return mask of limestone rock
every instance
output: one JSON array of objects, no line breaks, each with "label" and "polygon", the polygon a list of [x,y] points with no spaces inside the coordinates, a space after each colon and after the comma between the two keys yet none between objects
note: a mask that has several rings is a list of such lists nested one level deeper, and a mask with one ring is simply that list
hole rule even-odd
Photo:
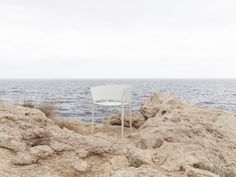
[{"label": "limestone rock", "polygon": [[174,98],[165,93],[157,93],[152,96],[146,101],[142,104],[140,111],[143,116],[147,119],[154,117],[157,115],[165,115],[165,114],[170,112],[175,109],[182,109],[184,103],[179,101],[177,98]]},{"label": "limestone rock", "polygon": [[19,153],[15,158],[13,161],[14,164],[19,165],[29,165],[37,162],[38,158],[37,157],[27,153]]},{"label": "limestone rock", "polygon": [[[236,156],[232,155],[236,152],[236,140],[232,137],[236,136],[236,128],[231,125],[236,126],[236,120],[233,114],[212,108],[208,109],[201,108],[181,101],[164,93],[157,93],[144,103],[141,109],[143,115],[149,119],[139,128],[138,132],[131,135],[131,139],[136,143],[136,147],[143,149],[152,149],[157,155],[152,155],[152,159],[155,164],[159,164],[162,168],[169,172],[178,170],[182,167],[190,166],[199,161],[207,161],[210,165],[211,163],[224,169],[228,169],[228,165],[232,169],[236,170],[232,164],[236,164]],[[142,110],[145,106],[146,110]],[[147,110],[149,108],[157,108]],[[154,113],[149,113],[154,110]],[[231,152],[230,155],[226,152]],[[156,112],[159,108],[160,110]]]},{"label": "limestone rock", "polygon": [[[71,176],[92,177],[127,176],[131,177],[148,176],[189,177],[190,175],[217,177],[209,172],[193,168],[194,164],[203,162],[207,165],[216,167],[226,171],[232,171],[232,175],[236,174],[236,120],[235,113],[226,112],[215,108],[203,108],[181,101],[176,98],[163,93],[156,93],[142,105],[140,113],[136,113],[138,126],[131,132],[125,127],[125,134],[124,138],[120,138],[120,126],[115,126],[104,124],[96,124],[96,130],[93,135],[89,134],[90,130],[90,124],[68,121],[66,126],[62,126],[64,120],[58,124],[45,116],[43,113],[36,109],[31,109],[13,105],[0,104],[0,176],[18,176],[16,177],[47,176],[64,177]],[[135,117],[133,121],[133,126],[135,126]],[[76,131],[82,127],[82,131]]]},{"label": "limestone rock", "polygon": [[142,149],[155,148],[153,149],[161,147],[164,142],[164,139],[157,136],[153,132],[149,131],[148,133],[144,132],[138,137],[137,138],[137,147],[141,148]]},{"label": "limestone rock", "polygon": [[31,147],[30,149],[30,153],[34,156],[41,158],[46,158],[48,156],[52,155],[54,151],[53,152],[52,148],[46,145],[41,145],[39,146]]},{"label": "limestone rock", "polygon": [[26,150],[26,146],[25,144],[18,141],[13,138],[9,137],[10,136],[6,136],[2,134],[0,136],[0,147],[1,147],[11,150],[15,152],[18,152]]},{"label": "limestone rock", "polygon": [[[139,128],[142,126],[142,125],[146,120],[142,114],[138,112],[139,113],[133,113],[131,114],[132,122],[132,127]],[[120,114],[118,115],[113,116],[110,118],[108,118],[104,120],[104,124],[105,123],[112,125],[121,125],[121,116]],[[130,125],[129,119],[129,115],[127,112],[124,117],[124,125],[125,127],[129,127],[130,126],[129,123]]]},{"label": "limestone rock", "polygon": [[106,173],[104,172],[109,172],[113,170],[116,170],[124,168],[129,166],[129,163],[127,158],[125,157],[127,156],[121,155],[117,155],[119,156],[114,156],[110,159],[109,160],[109,161],[102,165],[100,168],[102,171],[102,172]]},{"label": "limestone rock", "polygon": [[143,177],[141,176],[149,177],[168,177],[164,175],[159,171],[159,170],[151,168],[141,168],[127,167],[129,168],[124,168],[119,170],[113,171],[110,173],[105,174],[97,176],[100,177]]},{"label": "limestone rock", "polygon": [[79,149],[77,152],[80,158],[86,158],[89,154],[89,152],[84,149]]},{"label": "limestone rock", "polygon": [[68,151],[73,150],[73,146],[72,148],[70,145],[56,141],[52,141],[51,143],[50,141],[50,146],[53,150],[57,152]]},{"label": "limestone rock", "polygon": [[185,175],[188,177],[220,177],[220,176],[205,170],[198,169],[194,168],[190,168],[186,170]]},{"label": "limestone rock", "polygon": [[110,158],[110,162],[112,166],[113,171],[114,170],[121,169],[121,168],[128,167],[129,163],[128,162],[128,158],[127,160],[126,156],[114,156],[111,160]]},{"label": "limestone rock", "polygon": [[89,168],[89,166],[87,162],[82,160],[80,160],[80,161],[75,163],[72,165],[73,169],[74,169],[78,172],[81,173],[85,173]]},{"label": "limestone rock", "polygon": [[138,160],[145,164],[149,164],[149,165],[153,164],[152,159],[152,157],[149,151],[147,150],[143,150],[133,147],[131,149],[130,147],[128,154],[129,152],[129,156],[133,159]]}]

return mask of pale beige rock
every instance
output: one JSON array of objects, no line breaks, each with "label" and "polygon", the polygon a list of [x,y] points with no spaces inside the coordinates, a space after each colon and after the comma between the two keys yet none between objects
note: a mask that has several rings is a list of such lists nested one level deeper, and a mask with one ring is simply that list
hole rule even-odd
[{"label": "pale beige rock", "polygon": [[116,170],[124,168],[129,166],[129,163],[127,158],[125,157],[127,156],[122,155],[118,155],[117,157],[116,155],[114,156],[110,159],[109,160],[109,161],[103,164],[100,168],[103,173],[109,172],[113,170]]},{"label": "pale beige rock", "polygon": [[80,158],[86,158],[89,154],[89,152],[84,149],[78,149],[80,150],[76,151],[78,154]]},{"label": "pale beige rock", "polygon": [[[160,109],[154,117],[148,116],[148,120],[143,124],[138,133],[132,135],[132,139],[134,139],[138,147],[146,149],[153,148],[154,140],[160,140],[165,142],[159,144],[159,148],[157,148],[158,155],[165,159],[160,162],[158,158],[153,157],[153,160],[157,163],[161,164],[161,168],[162,168],[168,171],[172,171],[179,170],[183,166],[187,166],[202,161],[206,161],[210,164],[212,163],[219,166],[223,166],[223,168],[227,169],[229,164],[232,169],[236,170],[233,166],[236,162],[236,155],[231,155],[236,152],[232,147],[236,147],[236,142],[233,138],[236,134],[236,128],[231,125],[236,125],[236,120],[234,115],[217,109],[202,109],[187,103],[182,102],[177,99],[162,93],[158,93],[153,96],[147,101],[144,104],[144,108],[148,106]],[[146,109],[142,114],[146,114]],[[148,112],[152,111],[151,108]],[[226,144],[229,144],[228,148]],[[227,152],[230,152],[230,156]]]},{"label": "pale beige rock", "polygon": [[71,146],[64,143],[63,143],[56,141],[52,141],[54,142],[50,142],[50,146],[53,150],[57,152],[68,151],[73,150],[73,146],[72,148]]},{"label": "pale beige rock", "polygon": [[194,168],[190,168],[186,170],[185,175],[188,177],[220,177],[220,176],[205,170],[198,169]]},{"label": "pale beige rock", "polygon": [[[131,115],[132,123],[132,127],[136,128],[140,128],[145,121],[146,121],[145,117],[140,113],[139,112],[137,113],[132,113]],[[110,118],[106,118],[103,122],[107,124],[114,125],[121,125],[121,115],[115,115]],[[130,119],[129,115],[130,117],[129,113],[126,113],[124,117],[124,126],[126,127],[130,127],[130,120],[128,119]]]},{"label": "pale beige rock", "polygon": [[47,158],[45,157],[49,156],[53,155],[54,152],[51,147],[50,147],[46,145],[42,145],[38,146],[32,147],[30,149],[30,153],[34,156],[41,158]]},{"label": "pale beige rock", "polygon": [[150,99],[143,103],[141,107],[140,111],[144,117],[148,119],[149,118],[155,117],[157,115],[162,115],[162,116],[170,112],[175,109],[182,109],[185,104],[186,103],[184,103],[177,99],[172,97],[165,93],[157,93],[150,97]]},{"label": "pale beige rock", "polygon": [[129,165],[128,158],[127,160],[126,156],[122,155],[123,156],[115,156],[110,159],[110,163],[111,165],[113,170],[117,170],[125,167],[128,167]]},{"label": "pale beige rock", "polygon": [[135,160],[141,161],[142,163],[151,165],[153,164],[152,159],[151,153],[147,150],[143,150],[133,147],[131,148],[129,148],[129,152],[128,153],[131,158]]},{"label": "pale beige rock", "polygon": [[96,124],[94,135],[90,135],[90,124],[68,121],[65,127],[65,119],[61,121],[59,126],[53,121],[47,118],[43,113],[36,109],[31,109],[13,105],[0,105],[0,176],[7,177],[13,176],[22,177],[43,176],[68,177],[79,176],[83,177],[130,176],[157,176],[180,177],[194,174],[199,175],[211,174],[204,171],[204,174],[197,169],[193,168],[194,164],[203,162],[208,165],[218,167],[224,171],[231,171],[236,173],[236,114],[213,108],[202,108],[183,102],[178,99],[163,93],[156,93],[142,105],[141,112],[137,114],[139,126],[131,131],[125,127],[125,138],[120,138],[121,126],[113,126],[106,124]]},{"label": "pale beige rock", "polygon": [[144,132],[138,137],[136,141],[137,141],[137,147],[141,148],[142,149],[154,148],[158,148],[161,147],[164,141],[164,138],[159,138],[161,137],[156,136],[155,132],[154,134],[151,130],[147,132]]},{"label": "pale beige rock", "polygon": [[37,157],[27,153],[20,153],[13,159],[13,163],[17,165],[29,165],[37,162],[38,158]]},{"label": "pale beige rock", "polygon": [[78,172],[81,173],[85,173],[89,168],[89,166],[87,162],[82,160],[80,160],[80,161],[75,163],[72,165],[73,169],[74,169]]},{"label": "pale beige rock", "polygon": [[120,170],[113,171],[109,173],[106,173],[102,175],[98,175],[98,177],[168,177],[164,175],[159,171],[160,170],[149,168],[141,168],[127,167],[129,168],[124,168]]},{"label": "pale beige rock", "polygon": [[12,137],[12,138],[7,135],[0,135],[0,147],[1,147],[11,150],[15,152],[22,151],[26,150],[26,146],[25,144],[20,142],[16,140]]}]

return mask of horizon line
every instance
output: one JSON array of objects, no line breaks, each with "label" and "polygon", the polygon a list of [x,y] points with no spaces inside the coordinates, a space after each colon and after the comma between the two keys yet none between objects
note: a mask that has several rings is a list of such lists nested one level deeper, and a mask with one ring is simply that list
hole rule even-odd
[{"label": "horizon line", "polygon": [[236,80],[236,76],[235,78],[228,77],[228,78],[197,78],[173,78],[168,77],[166,78],[71,78],[67,77],[69,78],[0,78],[0,80]]}]

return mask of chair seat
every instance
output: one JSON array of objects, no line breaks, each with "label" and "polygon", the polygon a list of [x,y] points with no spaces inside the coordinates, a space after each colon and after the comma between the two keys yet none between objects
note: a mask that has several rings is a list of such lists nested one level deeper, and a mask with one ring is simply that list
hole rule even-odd
[{"label": "chair seat", "polygon": [[[105,106],[119,106],[123,104],[121,102],[113,101],[105,101],[103,102],[95,102],[95,104]],[[129,103],[124,103],[126,105]]]},{"label": "chair seat", "polygon": [[94,131],[95,113],[95,105],[99,105],[109,107],[115,106],[119,106],[121,109],[121,137],[123,137],[124,131],[124,122],[125,108],[128,107],[130,116],[129,117],[129,121],[130,129],[132,128],[131,111],[131,96],[132,86],[130,85],[122,85],[113,84],[109,85],[103,85],[92,87],[90,88],[92,96],[92,112],[91,131],[92,135]]}]

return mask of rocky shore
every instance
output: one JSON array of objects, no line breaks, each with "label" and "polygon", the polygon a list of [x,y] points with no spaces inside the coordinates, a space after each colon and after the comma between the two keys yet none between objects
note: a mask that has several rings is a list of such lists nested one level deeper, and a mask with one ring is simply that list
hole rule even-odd
[{"label": "rocky shore", "polygon": [[133,122],[134,129],[130,132],[129,128],[129,122],[126,120],[125,138],[120,139],[120,116],[115,116],[107,119],[101,124],[95,125],[95,134],[90,136],[89,132],[90,128],[89,124],[72,121],[67,121],[67,124],[60,123],[67,120],[59,118],[47,118],[44,113],[38,110],[14,105],[0,105],[0,177],[73,177],[77,176],[86,177],[198,177],[236,177],[236,114],[213,108],[202,108],[180,100],[165,93],[156,93],[141,105],[140,112],[133,114],[134,121]]}]

